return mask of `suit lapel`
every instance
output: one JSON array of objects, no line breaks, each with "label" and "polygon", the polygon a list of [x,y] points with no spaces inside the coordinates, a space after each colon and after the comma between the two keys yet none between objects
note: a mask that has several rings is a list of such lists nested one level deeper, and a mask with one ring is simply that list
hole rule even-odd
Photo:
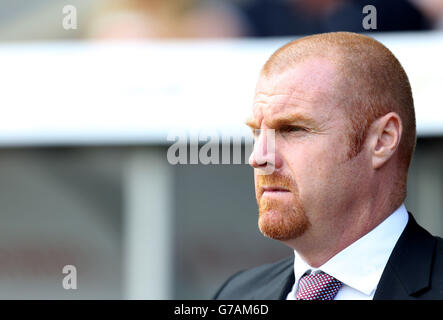
[{"label": "suit lapel", "polygon": [[275,279],[275,280],[269,283],[269,285],[257,291],[252,299],[265,300],[285,300],[287,295],[291,290],[295,280],[293,264],[294,262],[294,257],[291,258],[293,259],[289,259],[287,264]]},{"label": "suit lapel", "polygon": [[279,300],[285,300],[288,294],[292,289],[293,285],[295,281],[295,278],[293,264],[292,262],[291,266],[288,271],[285,272],[283,277],[282,280],[282,285],[280,288],[280,290],[276,290],[275,294],[278,295],[277,298]]},{"label": "suit lapel", "polygon": [[381,278],[374,296],[374,300],[401,299],[412,299],[420,294],[420,291],[429,287],[430,281],[432,260],[436,241],[431,234],[418,225],[409,212],[409,221],[393,250]]}]

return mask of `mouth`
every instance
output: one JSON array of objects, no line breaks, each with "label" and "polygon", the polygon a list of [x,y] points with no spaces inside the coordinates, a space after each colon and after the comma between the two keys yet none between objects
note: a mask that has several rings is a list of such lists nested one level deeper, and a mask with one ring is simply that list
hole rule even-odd
[{"label": "mouth", "polygon": [[264,186],[262,187],[263,193],[288,193],[291,192],[287,189],[282,187],[276,186]]}]

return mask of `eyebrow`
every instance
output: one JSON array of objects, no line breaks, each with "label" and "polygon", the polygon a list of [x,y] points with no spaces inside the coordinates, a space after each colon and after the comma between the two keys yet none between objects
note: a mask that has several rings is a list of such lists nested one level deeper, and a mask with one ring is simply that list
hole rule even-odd
[{"label": "eyebrow", "polygon": [[[298,123],[312,126],[316,124],[316,123],[313,119],[309,117],[299,113],[289,115],[283,114],[274,116],[273,118],[267,121],[265,120],[266,124],[271,128],[278,128],[284,125],[289,125],[294,123]],[[255,120],[252,116],[244,123],[248,126],[255,129],[259,129],[260,125],[256,119]]]},{"label": "eyebrow", "polygon": [[252,117],[254,116],[250,116],[245,122],[245,124],[251,128],[255,129],[259,129],[260,127],[260,125],[257,120]]}]

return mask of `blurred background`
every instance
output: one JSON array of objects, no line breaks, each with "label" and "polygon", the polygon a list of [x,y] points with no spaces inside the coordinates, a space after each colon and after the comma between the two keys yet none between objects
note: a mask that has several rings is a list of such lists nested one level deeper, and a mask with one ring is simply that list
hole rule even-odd
[{"label": "blurred background", "polygon": [[[410,172],[407,207],[421,224],[435,235],[443,234],[443,0],[347,1],[343,0],[73,0],[0,0],[0,299],[209,299],[228,277],[239,270],[280,259],[292,253],[290,249],[275,241],[263,237],[258,230],[252,170],[246,163],[250,146],[250,133],[243,123],[250,111],[255,84],[261,66],[278,47],[300,36],[327,31],[351,31],[369,34],[384,43],[399,58],[410,78],[415,99],[418,131],[418,143]],[[215,137],[229,137],[220,148],[220,158],[224,150],[242,150],[242,164],[170,164],[167,159],[168,148],[184,133],[186,139],[179,141],[191,152],[186,143],[203,131],[211,131]],[[377,9],[376,29],[363,29],[363,8],[369,4]],[[77,289],[64,289],[64,265],[76,266]],[[214,139],[198,140],[200,147],[218,142]]]}]

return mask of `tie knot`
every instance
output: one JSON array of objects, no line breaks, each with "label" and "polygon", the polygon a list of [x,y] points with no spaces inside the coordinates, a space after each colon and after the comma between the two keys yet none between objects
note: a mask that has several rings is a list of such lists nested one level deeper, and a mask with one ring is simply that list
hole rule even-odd
[{"label": "tie knot", "polygon": [[328,274],[324,273],[314,274],[306,275],[301,278],[299,282],[299,289],[295,300],[333,300],[339,289],[341,288],[342,284],[341,282]]}]

